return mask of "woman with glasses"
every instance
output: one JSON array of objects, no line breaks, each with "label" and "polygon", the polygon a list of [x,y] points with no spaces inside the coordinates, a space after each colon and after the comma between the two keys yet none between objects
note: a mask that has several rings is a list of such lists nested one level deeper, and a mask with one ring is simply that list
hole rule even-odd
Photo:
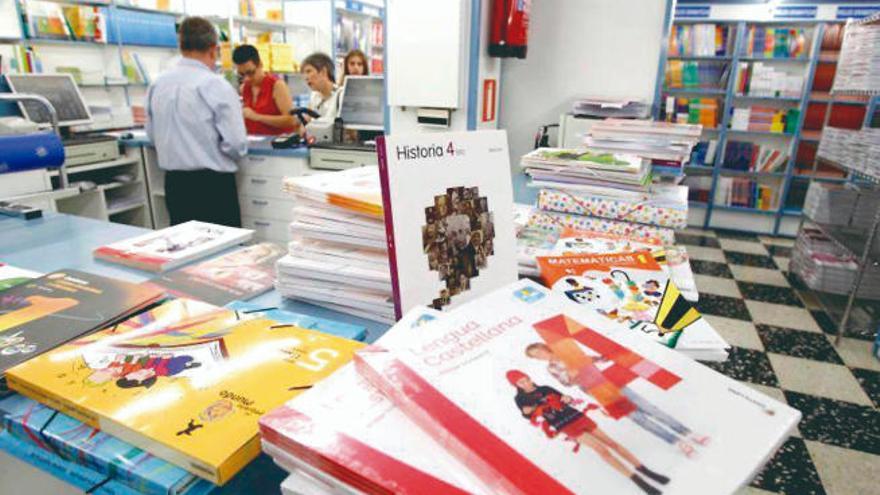
[{"label": "woman with glasses", "polygon": [[286,83],[280,78],[265,71],[262,65],[258,51],[254,46],[246,44],[238,47],[234,50],[232,57],[242,82],[241,87],[241,94],[243,102],[243,114],[248,134],[267,135],[278,135],[297,131],[297,122],[290,112],[293,107],[292,99]]}]

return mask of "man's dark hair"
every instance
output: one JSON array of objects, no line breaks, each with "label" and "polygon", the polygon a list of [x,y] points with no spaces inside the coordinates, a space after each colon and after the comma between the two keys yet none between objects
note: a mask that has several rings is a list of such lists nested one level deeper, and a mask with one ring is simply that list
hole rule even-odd
[{"label": "man's dark hair", "polygon": [[332,59],[326,54],[320,52],[316,52],[308,56],[302,63],[303,68],[307,65],[312,66],[315,70],[319,72],[323,69],[327,69],[327,74],[330,81],[335,83],[335,67]]},{"label": "man's dark hair", "polygon": [[246,63],[250,61],[258,65],[260,62],[260,57],[258,51],[253,45],[245,44],[240,46],[239,46],[233,51],[232,56],[233,62],[238,65]]},{"label": "man's dark hair", "polygon": [[218,44],[218,35],[215,26],[207,19],[200,17],[186,17],[179,26],[178,32],[179,44],[180,50],[185,52],[189,51],[204,52],[211,50]]}]

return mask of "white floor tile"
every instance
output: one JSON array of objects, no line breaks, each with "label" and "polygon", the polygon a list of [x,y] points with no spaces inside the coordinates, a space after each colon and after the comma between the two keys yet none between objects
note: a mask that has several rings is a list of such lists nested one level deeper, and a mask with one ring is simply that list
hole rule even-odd
[{"label": "white floor tile", "polygon": [[874,405],[846,366],[771,353],[767,354],[782,389],[822,397],[869,406]]}]

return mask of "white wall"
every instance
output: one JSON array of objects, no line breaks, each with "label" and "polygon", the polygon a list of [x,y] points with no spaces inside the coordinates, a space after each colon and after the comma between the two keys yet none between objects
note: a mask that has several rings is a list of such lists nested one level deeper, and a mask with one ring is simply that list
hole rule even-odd
[{"label": "white wall", "polygon": [[661,46],[665,42],[662,31],[667,0],[544,0],[531,3],[528,56],[526,60],[505,59],[502,65],[500,91],[501,98],[499,127],[508,131],[512,164],[517,170],[520,157],[532,148],[534,135],[539,125],[558,122],[560,114],[569,110],[573,98],[579,95],[642,97],[650,103],[653,99]]}]

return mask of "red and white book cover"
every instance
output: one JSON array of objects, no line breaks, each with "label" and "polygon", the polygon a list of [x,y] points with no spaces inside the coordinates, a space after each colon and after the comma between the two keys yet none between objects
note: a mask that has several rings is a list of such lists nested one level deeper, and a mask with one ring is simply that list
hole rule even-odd
[{"label": "red and white book cover", "polygon": [[371,347],[356,353],[356,368],[414,421],[499,494],[651,494],[732,493],[749,481],[782,443],[799,420],[800,412],[671,350],[640,337],[624,327],[533,282],[524,280],[501,288],[413,332],[391,350]]},{"label": "red and white book cover", "polygon": [[149,271],[161,272],[172,269],[197,259],[203,258],[247,241],[254,235],[252,230],[231,227],[196,221],[191,221],[96,248],[93,253],[93,257]]},{"label": "red and white book cover", "polygon": [[[312,468],[312,474],[329,476],[349,486],[368,493],[439,494],[489,493],[459,462],[416,426],[349,364],[299,397],[272,411],[260,420],[262,440],[270,446],[287,452]],[[418,332],[420,326],[439,317],[439,312],[424,308],[415,308],[381,338],[378,344],[392,346],[396,340],[412,332]]]},{"label": "red and white book cover", "polygon": [[437,309],[452,308],[517,279],[517,251],[514,230],[512,182],[506,132],[497,130],[471,132],[392,135],[378,138],[377,145],[390,268],[397,317],[418,305],[429,305]]}]

